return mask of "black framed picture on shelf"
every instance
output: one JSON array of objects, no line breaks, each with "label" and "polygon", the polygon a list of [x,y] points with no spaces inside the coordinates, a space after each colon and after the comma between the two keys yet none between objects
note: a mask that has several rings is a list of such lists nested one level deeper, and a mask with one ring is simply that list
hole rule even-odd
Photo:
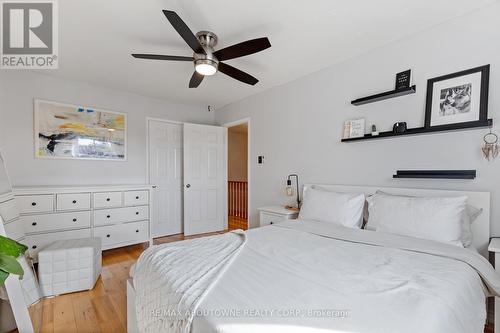
[{"label": "black framed picture on shelf", "polygon": [[395,90],[401,90],[410,88],[411,84],[411,71],[410,69],[399,73],[397,73],[396,78]]},{"label": "black framed picture on shelf", "polygon": [[488,101],[489,79],[490,65],[483,66],[447,75],[434,78],[428,79],[425,121],[425,128],[444,129],[457,129],[471,127],[476,127],[484,122],[485,126],[488,122]]}]

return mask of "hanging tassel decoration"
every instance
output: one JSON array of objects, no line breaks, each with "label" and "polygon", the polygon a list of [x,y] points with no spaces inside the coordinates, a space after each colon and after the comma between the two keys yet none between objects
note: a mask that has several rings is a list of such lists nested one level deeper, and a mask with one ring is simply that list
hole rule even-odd
[{"label": "hanging tassel decoration", "polygon": [[498,136],[492,132],[491,128],[490,127],[490,132],[483,137],[484,145],[482,148],[482,152],[484,156],[485,159],[489,161],[496,158],[498,156],[499,152],[498,140]]}]

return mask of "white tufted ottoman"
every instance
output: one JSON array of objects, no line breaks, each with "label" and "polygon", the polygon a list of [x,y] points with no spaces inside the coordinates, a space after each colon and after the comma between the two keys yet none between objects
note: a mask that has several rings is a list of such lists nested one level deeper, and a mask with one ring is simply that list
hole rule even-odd
[{"label": "white tufted ottoman", "polygon": [[89,290],[93,288],[101,272],[101,242],[100,238],[87,238],[85,239],[65,240],[57,241],[46,247],[38,253],[38,271],[40,288],[43,296],[51,296],[85,290]]}]

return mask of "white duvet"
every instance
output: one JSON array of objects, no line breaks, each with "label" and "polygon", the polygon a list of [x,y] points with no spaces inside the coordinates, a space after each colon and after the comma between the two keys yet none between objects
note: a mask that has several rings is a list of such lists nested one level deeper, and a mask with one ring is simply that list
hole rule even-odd
[{"label": "white duvet", "polygon": [[[485,305],[486,295],[497,294],[500,289],[500,278],[487,261],[476,252],[450,245],[381,233],[340,227],[325,223],[306,221],[295,221],[246,231],[246,242],[239,252],[234,250],[234,259],[216,276],[196,305],[196,315],[192,318],[191,331],[195,333],[204,332],[378,332],[479,333],[483,331],[486,316]],[[163,286],[155,283],[145,294],[157,294]],[[145,322],[159,321],[158,317],[145,317]],[[137,286],[138,267],[134,281]]]},{"label": "white duvet", "polygon": [[232,232],[223,235],[166,244],[151,247],[142,254],[135,266],[134,285],[136,292],[136,315],[138,328],[143,332],[190,332],[192,321],[199,303],[228,266],[244,244],[246,238],[244,233]]}]

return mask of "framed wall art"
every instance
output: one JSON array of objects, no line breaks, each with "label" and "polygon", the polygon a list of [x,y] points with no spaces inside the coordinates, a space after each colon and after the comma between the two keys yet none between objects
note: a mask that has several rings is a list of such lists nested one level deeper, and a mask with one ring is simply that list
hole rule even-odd
[{"label": "framed wall art", "polygon": [[37,158],[107,160],[126,161],[126,114],[87,107],[71,105],[35,99],[34,104],[34,118],[35,154]]},{"label": "framed wall art", "polygon": [[447,129],[476,127],[484,122],[485,126],[488,122],[488,97],[490,65],[479,67],[443,76],[428,80],[425,122],[426,129]]}]

